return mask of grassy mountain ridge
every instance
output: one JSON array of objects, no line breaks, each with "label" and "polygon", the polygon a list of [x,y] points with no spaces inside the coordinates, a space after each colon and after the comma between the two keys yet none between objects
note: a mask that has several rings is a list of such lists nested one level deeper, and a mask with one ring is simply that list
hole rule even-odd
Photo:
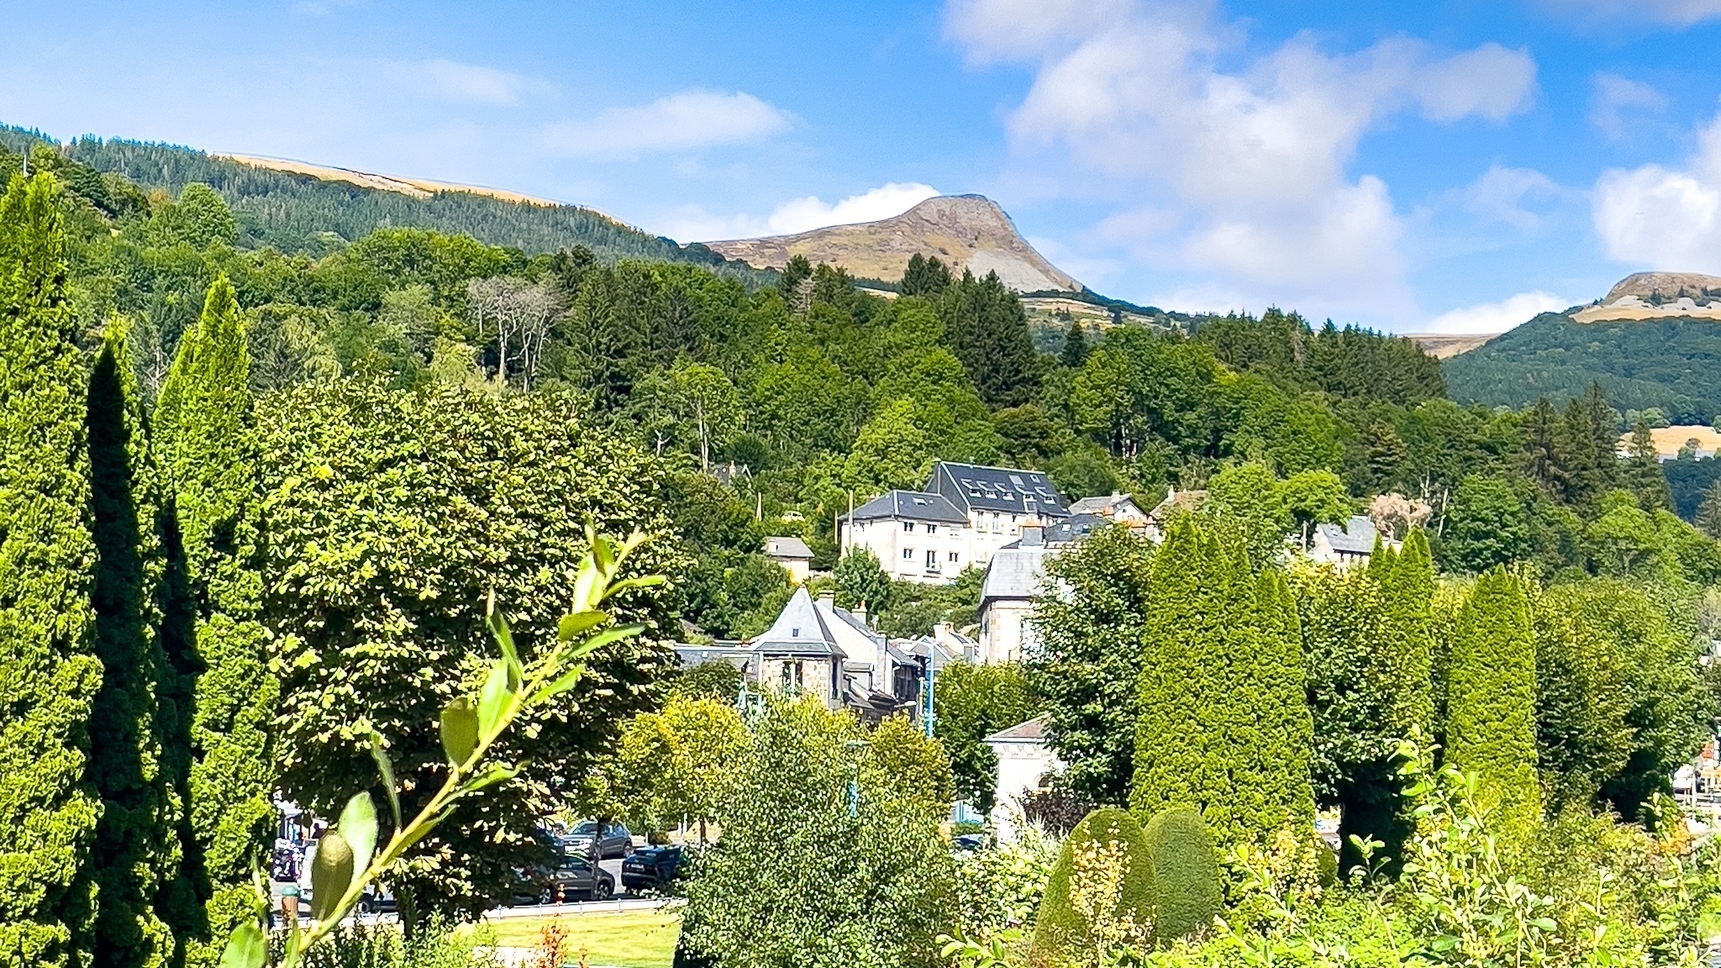
[{"label": "grassy mountain ridge", "polygon": [[1661,409],[1674,422],[1709,423],[1721,410],[1721,324],[1701,319],[1659,319],[1579,323],[1568,313],[1544,313],[1479,347],[1445,361],[1445,376],[1454,401],[1521,408],[1545,396],[1558,406],[1598,382],[1614,405],[1623,410]]}]

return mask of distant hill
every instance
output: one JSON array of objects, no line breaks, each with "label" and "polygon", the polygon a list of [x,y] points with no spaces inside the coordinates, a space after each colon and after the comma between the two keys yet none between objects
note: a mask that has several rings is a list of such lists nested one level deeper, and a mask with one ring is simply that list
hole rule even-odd
[{"label": "distant hill", "polygon": [[1558,313],[1546,313],[1444,363],[1450,393],[1456,401],[1521,407],[1545,396],[1557,404],[1584,392],[1592,382],[1599,383],[1615,406],[1623,410],[1661,409],[1674,423],[1708,424],[1721,410],[1721,278],[1691,274],[1641,273],[1621,281],[1606,297],[1589,306]]},{"label": "distant hill", "polygon": [[61,147],[41,132],[0,127],[0,143],[17,152],[43,143],[58,148],[66,157],[101,172],[116,172],[144,189],[161,189],[176,194],[192,181],[207,184],[220,192],[232,210],[241,233],[242,247],[271,246],[284,252],[318,254],[364,236],[379,227],[418,228],[469,235],[482,242],[540,253],[584,244],[605,263],[624,258],[693,262],[759,285],[776,277],[725,258],[698,244],[684,246],[633,227],[600,212],[492,189],[399,178],[274,159],[223,157],[184,147],[120,140],[79,139]]},{"label": "distant hill", "polygon": [[1086,287],[1045,260],[1018,232],[1007,214],[993,201],[979,194],[934,197],[893,218],[858,224],[831,226],[797,234],[706,243],[713,252],[762,268],[782,269],[792,256],[803,256],[811,262],[843,266],[852,276],[890,281],[901,277],[912,255],[935,256],[958,270],[969,268],[978,276],[996,270],[1001,281],[1018,292],[1083,292]]}]

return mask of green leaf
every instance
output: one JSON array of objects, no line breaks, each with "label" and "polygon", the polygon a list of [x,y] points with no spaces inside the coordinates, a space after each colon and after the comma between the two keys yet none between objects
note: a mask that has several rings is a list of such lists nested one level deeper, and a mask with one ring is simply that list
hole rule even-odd
[{"label": "green leaf", "polygon": [[477,712],[468,698],[460,697],[451,701],[442,711],[440,718],[440,738],[450,765],[457,767],[465,763],[476,747],[479,737],[479,725]]},{"label": "green leaf", "polygon": [[267,956],[267,946],[265,936],[257,924],[247,922],[237,926],[231,934],[218,968],[264,968]]},{"label": "green leaf", "polygon": [[601,602],[603,579],[592,559],[589,557],[580,564],[575,584],[573,601],[575,613],[592,610]]},{"label": "green leaf", "polygon": [[639,635],[646,629],[641,623],[607,630],[578,645],[569,653],[569,657],[582,657],[591,653],[604,646]]},{"label": "green leaf", "polygon": [[360,877],[369,866],[378,840],[378,823],[372,800],[368,792],[362,792],[349,799],[338,820],[337,828],[350,847],[353,855],[354,879]]},{"label": "green leaf", "polygon": [[518,676],[522,674],[523,667],[512,636],[511,629],[504,615],[499,611],[492,611],[489,618],[491,630],[510,669]]},{"label": "green leaf", "polygon": [[609,615],[602,611],[585,611],[563,616],[558,622],[558,637],[563,641],[570,641],[609,620]]},{"label": "green leaf", "polygon": [[325,832],[319,843],[312,866],[312,918],[322,922],[332,916],[340,900],[351,886],[355,869],[353,849],[338,829]]},{"label": "green leaf", "polygon": [[607,576],[614,573],[615,563],[612,549],[609,540],[599,534],[591,544],[591,553],[600,573]]},{"label": "green leaf", "polygon": [[611,598],[624,591],[637,588],[649,588],[664,584],[667,580],[665,576],[659,575],[652,575],[628,578],[611,584],[606,592],[605,599]]},{"label": "green leaf", "polygon": [[465,784],[465,792],[476,792],[510,780],[519,774],[519,770],[503,764],[493,764]]},{"label": "green leaf", "polygon": [[531,703],[536,704],[548,700],[572,688],[586,671],[585,664],[576,664],[565,671],[555,680],[541,688],[531,698]]},{"label": "green leaf", "polygon": [[402,818],[392,763],[387,754],[381,735],[372,729],[370,733],[370,746],[372,755],[377,765],[382,778],[386,794],[389,801],[394,824],[397,829],[402,825]]},{"label": "green leaf", "polygon": [[481,690],[478,708],[478,721],[481,736],[493,736],[512,694],[511,683],[511,670],[505,660],[498,660],[493,666]]}]

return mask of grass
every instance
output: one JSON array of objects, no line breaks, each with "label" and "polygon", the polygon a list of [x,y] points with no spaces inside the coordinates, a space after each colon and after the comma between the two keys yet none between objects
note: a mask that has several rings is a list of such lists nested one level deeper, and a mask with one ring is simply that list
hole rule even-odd
[{"label": "grass", "polygon": [[583,948],[586,962],[594,966],[614,966],[618,968],[669,968],[680,929],[681,911],[642,910],[634,911],[570,914],[490,921],[485,926],[495,934],[499,946],[531,948],[539,943],[544,928],[558,922],[567,932],[564,947],[571,963],[577,963]]}]

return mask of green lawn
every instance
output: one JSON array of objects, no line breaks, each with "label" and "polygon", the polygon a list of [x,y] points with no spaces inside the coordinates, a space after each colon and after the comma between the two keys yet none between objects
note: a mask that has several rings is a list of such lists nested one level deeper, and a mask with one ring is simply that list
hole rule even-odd
[{"label": "green lawn", "polygon": [[680,927],[680,910],[647,911],[571,914],[490,921],[484,927],[495,933],[497,945],[529,948],[539,944],[544,927],[559,922],[568,931],[564,948],[570,963],[577,963],[583,948],[587,964],[622,968],[669,968]]}]

